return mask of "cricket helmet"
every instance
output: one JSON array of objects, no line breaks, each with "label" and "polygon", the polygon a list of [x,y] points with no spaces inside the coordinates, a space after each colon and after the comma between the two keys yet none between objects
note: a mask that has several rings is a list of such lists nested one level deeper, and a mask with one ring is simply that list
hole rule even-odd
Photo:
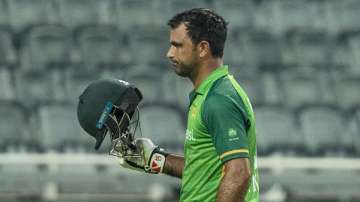
[{"label": "cricket helmet", "polygon": [[129,127],[132,123],[132,118],[138,108],[137,107],[142,99],[142,95],[138,88],[125,81],[116,79],[102,79],[104,80],[99,80],[92,83],[87,87],[79,97],[77,109],[77,114],[78,120],[82,128],[90,135],[96,139],[95,149],[98,150],[106,135],[109,131],[112,140],[122,138],[124,138],[126,142],[132,142],[133,134],[129,132]]}]

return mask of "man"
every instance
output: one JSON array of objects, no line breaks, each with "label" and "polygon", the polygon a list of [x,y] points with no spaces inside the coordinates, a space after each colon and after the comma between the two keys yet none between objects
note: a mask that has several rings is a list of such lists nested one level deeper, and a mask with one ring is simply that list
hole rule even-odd
[{"label": "man", "polygon": [[[227,25],[223,18],[209,9],[193,9],[176,15],[167,23],[171,27],[170,36],[170,47],[167,56],[171,62],[175,72],[180,76],[189,78],[193,84],[194,89],[190,94],[190,100],[186,136],[184,147],[184,157],[165,153],[153,144],[150,139],[142,138],[135,140],[135,145],[144,151],[144,163],[135,163],[145,167],[145,171],[155,173],[162,173],[181,178],[182,182],[180,201],[188,202],[193,201],[205,202],[210,201],[225,202],[246,201],[255,202],[259,201],[259,182],[256,158],[255,120],[252,108],[247,96],[240,86],[228,72],[228,67],[222,63],[223,51],[227,33]],[[129,167],[125,162],[134,162],[131,158],[126,158],[122,166]]]},{"label": "man", "polygon": [[188,127],[186,133],[184,158],[170,155],[166,157],[164,172],[171,175],[182,177],[181,201],[238,201],[259,201],[258,178],[256,163],[256,145],[254,117],[249,100],[242,89],[228,73],[227,67],[223,65],[222,57],[227,31],[227,25],[223,18],[208,9],[193,9],[174,16],[168,23],[171,27],[170,40],[171,46],[167,54],[173,65],[175,71],[178,75],[189,78],[194,86],[194,90],[190,95],[190,107],[188,115]]}]

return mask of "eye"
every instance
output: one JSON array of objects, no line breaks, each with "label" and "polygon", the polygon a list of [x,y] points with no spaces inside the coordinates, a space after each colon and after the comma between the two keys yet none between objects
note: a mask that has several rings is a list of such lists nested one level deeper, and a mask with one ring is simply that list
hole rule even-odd
[{"label": "eye", "polygon": [[174,42],[172,42],[171,45],[172,45],[176,48],[178,48],[182,46],[182,44]]}]

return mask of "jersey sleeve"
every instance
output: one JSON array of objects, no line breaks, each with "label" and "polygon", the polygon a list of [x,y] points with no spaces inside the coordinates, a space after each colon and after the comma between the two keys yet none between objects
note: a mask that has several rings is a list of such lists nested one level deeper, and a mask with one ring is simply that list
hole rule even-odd
[{"label": "jersey sleeve", "polygon": [[229,96],[217,94],[213,94],[208,96],[204,104],[203,113],[203,119],[208,129],[209,134],[212,136],[213,143],[220,158],[223,163],[232,159],[239,158],[249,158],[248,141],[246,129],[247,127],[247,117],[243,107],[241,105],[238,100]]}]

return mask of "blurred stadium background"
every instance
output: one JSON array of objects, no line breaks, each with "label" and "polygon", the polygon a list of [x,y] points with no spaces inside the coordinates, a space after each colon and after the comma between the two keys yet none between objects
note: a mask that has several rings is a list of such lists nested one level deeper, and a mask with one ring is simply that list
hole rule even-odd
[{"label": "blurred stadium background", "polygon": [[70,201],[177,201],[180,181],[169,177],[140,174],[120,168],[104,148],[97,154],[93,149],[94,142],[80,129],[76,117],[76,103],[79,95],[87,84],[95,79],[114,77],[131,81],[143,91],[145,99],[141,106],[142,133],[171,152],[181,153],[184,134],[187,99],[192,84],[173,73],[165,57],[169,42],[169,29],[166,25],[167,20],[176,13],[185,9],[196,7],[213,8],[229,21],[229,31],[225,54],[225,64],[229,64],[232,72],[248,93],[253,103],[257,121],[258,162],[260,169],[261,201],[276,202],[325,201],[354,202],[360,199],[360,0],[195,0],[0,0],[0,201]]}]

